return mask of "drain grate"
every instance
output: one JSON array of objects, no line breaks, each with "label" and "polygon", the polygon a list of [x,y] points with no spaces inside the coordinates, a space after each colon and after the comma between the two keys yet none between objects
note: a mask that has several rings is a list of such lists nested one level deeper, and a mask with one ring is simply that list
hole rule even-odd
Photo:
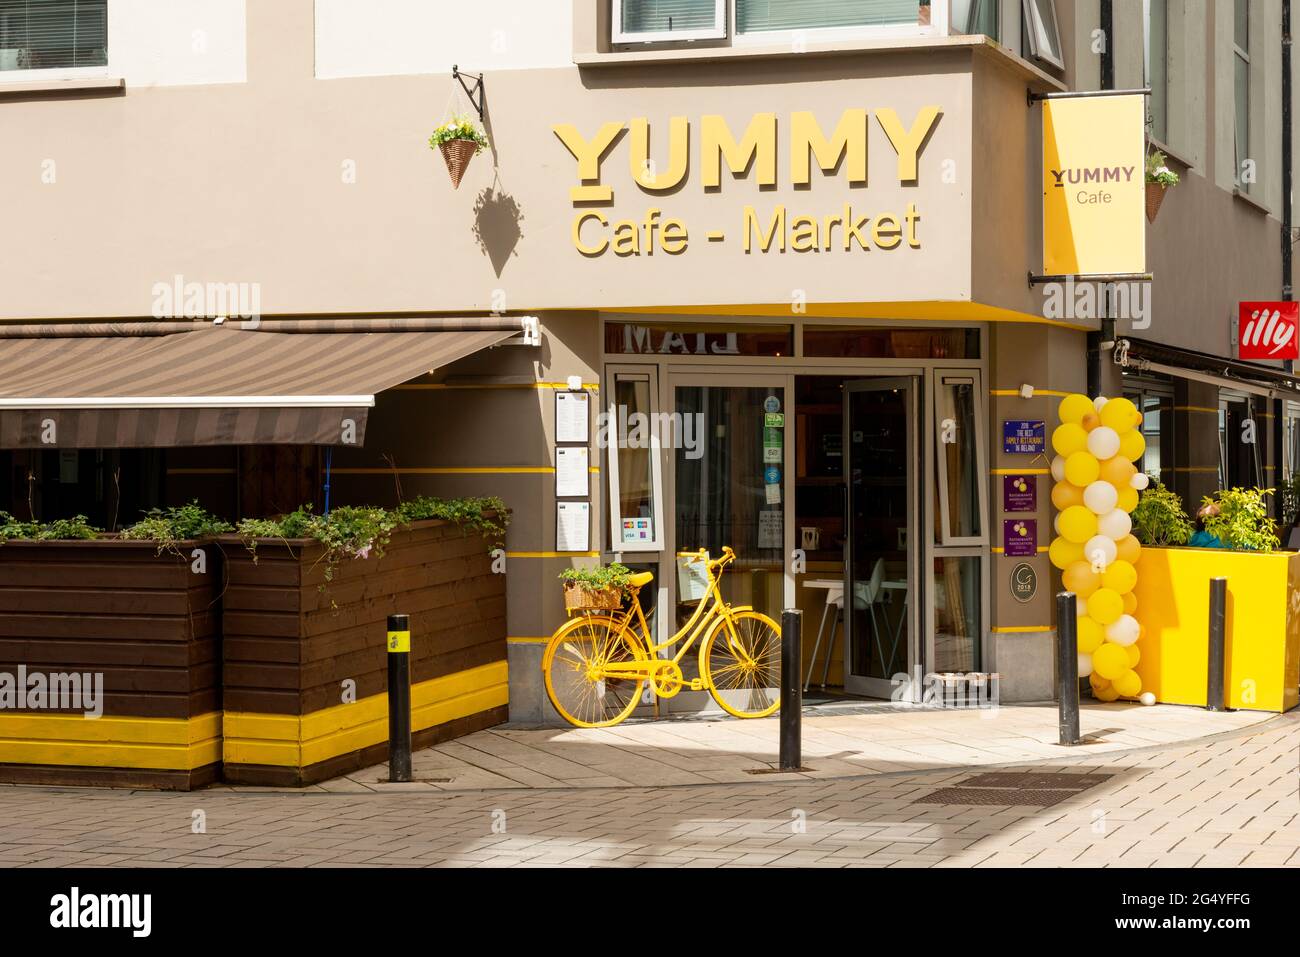
[{"label": "drain grate", "polygon": [[1109,780],[1111,774],[1081,774],[1058,772],[995,772],[977,775],[953,786],[941,788],[912,802],[930,804],[988,806],[1026,806],[1049,807]]}]

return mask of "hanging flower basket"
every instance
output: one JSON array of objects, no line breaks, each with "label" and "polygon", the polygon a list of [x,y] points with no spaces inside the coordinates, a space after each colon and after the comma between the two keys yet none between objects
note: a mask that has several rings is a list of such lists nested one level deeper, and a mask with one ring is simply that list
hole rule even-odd
[{"label": "hanging flower basket", "polygon": [[429,140],[430,148],[439,148],[447,166],[453,188],[457,188],[472,158],[489,144],[486,135],[468,115],[462,114],[454,117],[435,128]]},{"label": "hanging flower basket", "polygon": [[1179,183],[1179,175],[1168,168],[1166,156],[1160,150],[1155,150],[1147,155],[1145,167],[1145,203],[1146,215],[1149,223],[1154,223],[1168,188]]}]

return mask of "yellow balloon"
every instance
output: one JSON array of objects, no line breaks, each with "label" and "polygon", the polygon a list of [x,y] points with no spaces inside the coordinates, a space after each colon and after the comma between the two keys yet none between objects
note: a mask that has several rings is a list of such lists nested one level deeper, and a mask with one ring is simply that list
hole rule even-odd
[{"label": "yellow balloon", "polygon": [[1135,697],[1140,694],[1142,687],[1141,679],[1135,671],[1128,669],[1117,677],[1112,679],[1112,687],[1121,697]]},{"label": "yellow balloon", "polygon": [[1100,411],[1100,415],[1102,424],[1113,429],[1121,435],[1139,422],[1139,416],[1135,405],[1126,398],[1120,397],[1109,400]]},{"label": "yellow balloon", "polygon": [[1086,561],[1081,560],[1072,564],[1063,571],[1062,580],[1065,589],[1082,598],[1087,598],[1102,586],[1102,576],[1093,570],[1091,565]]},{"label": "yellow balloon", "polygon": [[1138,645],[1136,643],[1125,647],[1126,652],[1128,656],[1129,666],[1131,669],[1136,667],[1139,662],[1141,657]]},{"label": "yellow balloon", "polygon": [[1101,575],[1102,585],[1108,589],[1112,590],[1121,595],[1131,592],[1137,582],[1137,572],[1133,565],[1126,561],[1117,559],[1109,564]]},{"label": "yellow balloon", "polygon": [[1086,414],[1094,411],[1094,404],[1086,395],[1075,393],[1064,397],[1058,407],[1058,416],[1063,423],[1079,423],[1081,418]]},{"label": "yellow balloon", "polygon": [[1084,506],[1073,506],[1060,513],[1059,520],[1059,529],[1062,536],[1071,542],[1081,545],[1097,534],[1098,521],[1097,516]]},{"label": "yellow balloon", "polygon": [[1146,445],[1144,437],[1140,431],[1133,430],[1121,434],[1120,450],[1118,454],[1129,461],[1135,461],[1142,456]]},{"label": "yellow balloon", "polygon": [[1083,489],[1069,482],[1059,482],[1054,485],[1051,494],[1051,499],[1054,507],[1060,512],[1072,506],[1083,505]]},{"label": "yellow balloon", "polygon": [[1137,507],[1139,499],[1138,491],[1130,487],[1124,487],[1119,490],[1118,498],[1116,507],[1126,512],[1131,513]]},{"label": "yellow balloon", "polygon": [[1070,541],[1058,535],[1050,544],[1048,553],[1050,562],[1057,568],[1063,570],[1072,564],[1083,559],[1083,544]]},{"label": "yellow balloon", "polygon": [[1119,619],[1123,612],[1123,601],[1121,596],[1113,590],[1103,586],[1095,591],[1088,599],[1087,614],[1100,624],[1104,626],[1112,624]]},{"label": "yellow balloon", "polygon": [[1137,470],[1132,462],[1118,454],[1100,463],[1099,478],[1115,486],[1117,490],[1129,486],[1130,480]]},{"label": "yellow balloon", "polygon": [[1094,671],[1103,678],[1113,682],[1122,675],[1130,672],[1126,650],[1121,646],[1107,641],[1092,653],[1092,659]]},{"label": "yellow balloon", "polygon": [[1135,566],[1139,558],[1141,549],[1138,539],[1130,533],[1117,542],[1117,559],[1127,562]]},{"label": "yellow balloon", "polygon": [[1065,472],[1068,482],[1082,489],[1098,479],[1100,466],[1096,457],[1087,451],[1076,451],[1067,456],[1065,466]]},{"label": "yellow balloon", "polygon": [[1094,697],[1103,702],[1112,702],[1118,699],[1119,695],[1113,686],[1108,686],[1102,689],[1094,689]]},{"label": "yellow balloon", "polygon": [[1101,422],[1099,415],[1094,411],[1090,411],[1082,417],[1079,424],[1084,428],[1086,432],[1090,432],[1099,426]]},{"label": "yellow balloon", "polygon": [[1087,433],[1079,424],[1066,422],[1057,427],[1052,434],[1052,445],[1056,452],[1063,456],[1068,456],[1086,447]]},{"label": "yellow balloon", "polygon": [[1086,615],[1077,619],[1077,649],[1079,653],[1091,654],[1105,642],[1104,631],[1098,623]]},{"label": "yellow balloon", "polygon": [[1089,681],[1091,686],[1095,692],[1099,690],[1105,689],[1110,687],[1110,680],[1103,678],[1094,671],[1089,676]]},{"label": "yellow balloon", "polygon": [[1122,595],[1123,605],[1123,610],[1124,614],[1135,615],[1137,609],[1138,603],[1134,592],[1130,591]]}]

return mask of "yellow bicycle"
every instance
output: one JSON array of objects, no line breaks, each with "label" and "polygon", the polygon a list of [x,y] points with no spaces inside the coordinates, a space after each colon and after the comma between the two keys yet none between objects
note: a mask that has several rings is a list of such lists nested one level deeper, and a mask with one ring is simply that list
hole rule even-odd
[{"label": "yellow bicycle", "polygon": [[[637,598],[638,591],[654,578],[651,572],[636,573],[629,578],[627,609],[605,614],[583,614],[569,620],[552,635],[541,661],[547,695],[558,713],[577,727],[608,727],[619,723],[634,711],[647,681],[659,698],[672,698],[684,688],[709,691],[722,709],[739,718],[760,718],[773,714],[779,706],[781,638],[777,623],[748,606],[730,606],[718,591],[722,570],[736,559],[732,548],[724,547],[721,558],[710,561],[704,548],[687,559],[692,562],[706,562],[708,590],[688,622],[664,643],[656,645],[649,635],[648,625]],[[680,662],[701,635],[705,636],[698,658],[699,677],[685,679]],[[680,641],[683,646],[671,657],[660,657],[660,653]]]}]

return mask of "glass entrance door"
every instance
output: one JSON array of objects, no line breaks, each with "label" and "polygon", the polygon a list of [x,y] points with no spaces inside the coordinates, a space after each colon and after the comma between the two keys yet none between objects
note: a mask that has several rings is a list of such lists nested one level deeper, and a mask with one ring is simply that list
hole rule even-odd
[{"label": "glass entrance door", "polygon": [[917,528],[917,378],[909,377],[846,381],[844,388],[844,475],[847,492],[845,583],[845,692],[889,699],[896,686],[892,678],[899,673],[909,674],[917,657],[917,579],[914,557],[917,543],[910,530]]}]

